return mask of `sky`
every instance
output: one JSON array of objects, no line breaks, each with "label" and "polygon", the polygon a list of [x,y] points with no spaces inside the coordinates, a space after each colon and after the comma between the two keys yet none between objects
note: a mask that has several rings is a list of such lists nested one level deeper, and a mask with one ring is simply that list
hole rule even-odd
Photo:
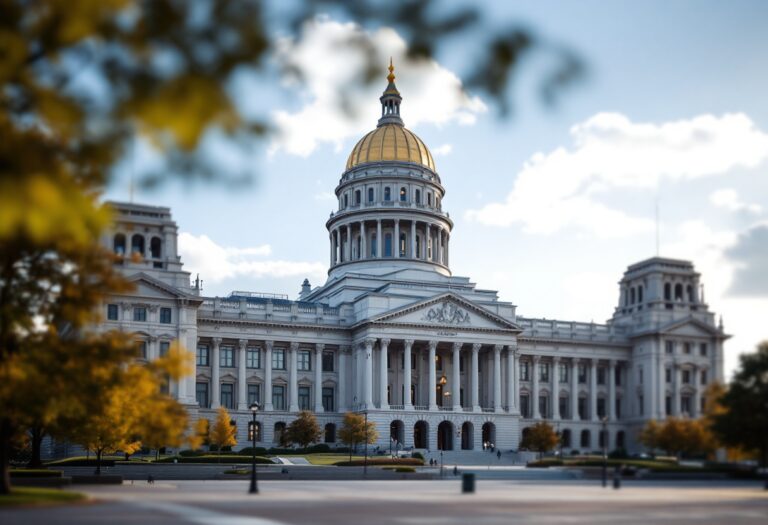
[{"label": "sky", "polygon": [[[408,63],[404,39],[392,27],[360,27],[326,14],[306,26],[299,39],[282,38],[270,59],[275,66],[297,64],[306,70],[303,82],[286,75],[271,83],[245,78],[235,86],[242,110],[267,114],[277,133],[269,141],[244,152],[212,139],[204,146],[221,167],[251,174],[252,184],[234,189],[224,185],[170,183],[153,190],[133,190],[133,201],[170,207],[180,229],[179,247],[185,268],[204,279],[204,294],[223,296],[234,290],[282,293],[295,298],[305,277],[315,286],[325,282],[328,263],[328,236],[324,224],[336,204],[333,192],[355,141],[376,125],[389,55],[394,57],[405,125],[419,135],[431,149],[447,193],[442,205],[456,223],[451,238],[451,268],[454,275],[469,276],[480,288],[498,290],[501,299],[517,304],[520,316],[602,322],[610,318],[618,301],[618,282],[627,266],[658,254],[664,256],[691,260],[702,275],[708,307],[723,317],[726,332],[734,336],[725,345],[727,375],[737,366],[738,356],[768,336],[768,160],[768,3],[743,1],[674,1],[565,1],[481,3],[486,29],[513,22],[524,25],[546,41],[569,47],[586,61],[587,78],[563,94],[554,108],[541,104],[536,87],[547,58],[530,59],[513,88],[513,112],[502,119],[493,101],[463,89],[463,77],[477,58],[467,40],[450,41],[430,63]],[[382,59],[381,82],[359,88],[354,82],[361,55],[338,43],[350,37],[364,38]],[[128,201],[131,195],[125,172],[153,166],[158,155],[138,145],[127,169],[108,190],[105,198]],[[353,113],[339,111],[338,96]],[[446,2],[447,9],[462,2]]]}]

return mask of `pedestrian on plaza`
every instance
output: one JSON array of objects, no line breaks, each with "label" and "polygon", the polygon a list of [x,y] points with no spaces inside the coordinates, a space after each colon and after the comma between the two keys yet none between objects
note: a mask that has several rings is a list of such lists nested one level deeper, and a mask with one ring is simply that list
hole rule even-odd
[{"label": "pedestrian on plaza", "polygon": [[150,473],[147,478],[147,483],[151,485],[154,485],[155,480],[153,476]]},{"label": "pedestrian on plaza", "polygon": [[501,451],[499,451],[501,450],[497,451],[497,457],[499,461],[501,458]]}]

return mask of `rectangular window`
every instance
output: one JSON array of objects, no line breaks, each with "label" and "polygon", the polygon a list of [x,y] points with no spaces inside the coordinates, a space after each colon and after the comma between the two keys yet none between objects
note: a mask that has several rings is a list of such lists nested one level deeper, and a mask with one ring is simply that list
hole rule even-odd
[{"label": "rectangular window", "polygon": [[672,400],[671,396],[666,396],[665,399],[665,414],[669,416],[672,412]]},{"label": "rectangular window", "polygon": [[643,383],[643,370],[642,366],[639,366],[638,369],[638,382],[641,386]]},{"label": "rectangular window", "polygon": [[334,372],[334,354],[331,352],[324,352],[322,356],[322,372]]},{"label": "rectangular window", "polygon": [[668,354],[673,354],[674,352],[674,341],[665,341],[665,353]]},{"label": "rectangular window", "polygon": [[689,396],[682,396],[681,399],[681,412],[684,414],[690,415],[691,413],[691,397]]},{"label": "rectangular window", "polygon": [[529,398],[528,394],[520,394],[520,409],[522,417],[526,418],[530,418],[530,413]]},{"label": "rectangular window", "polygon": [[523,381],[529,381],[530,379],[530,367],[528,362],[526,361],[521,361],[520,364],[520,380]]},{"label": "rectangular window", "polygon": [[692,344],[688,342],[685,342],[683,346],[685,355],[686,354],[690,354],[692,350]]},{"label": "rectangular window", "polygon": [[167,356],[170,348],[170,342],[166,341],[161,341],[160,344],[159,353],[160,351],[160,357],[164,357]]},{"label": "rectangular window", "polygon": [[548,396],[539,396],[538,402],[539,406],[539,413],[540,417],[546,419],[549,415]]},{"label": "rectangular window", "polygon": [[275,370],[285,370],[285,349],[280,348],[280,349],[275,348],[272,353],[272,368]]},{"label": "rectangular window", "polygon": [[247,384],[247,400],[248,406],[254,403],[260,404],[260,384]]},{"label": "rectangular window", "polygon": [[615,368],[614,371],[614,382],[616,386],[621,386],[622,380],[622,369],[620,368]]},{"label": "rectangular window", "polygon": [[615,401],[615,411],[617,419],[621,419],[621,399],[617,398]]},{"label": "rectangular window", "polygon": [[578,383],[581,384],[586,384],[587,382],[587,366],[579,363],[578,368]]},{"label": "rectangular window", "polygon": [[411,369],[414,370],[415,370],[416,366],[416,355],[417,354],[413,353],[411,355]]},{"label": "rectangular window", "polygon": [[558,365],[559,382],[563,383],[567,383],[568,381],[568,365],[566,364],[562,364],[562,363]]},{"label": "rectangular window", "polygon": [[300,371],[307,371],[311,370],[311,352],[308,350],[299,350],[297,355],[298,369]]},{"label": "rectangular window", "polygon": [[436,357],[437,369],[438,371],[442,371],[443,369],[443,361],[442,356],[438,355]]},{"label": "rectangular window", "polygon": [[683,384],[690,384],[691,380],[691,374],[689,370],[683,370],[682,373],[682,380]]},{"label": "rectangular window", "polygon": [[247,347],[246,352],[246,368],[255,369],[261,368],[261,357],[260,348],[256,347]]},{"label": "rectangular window", "polygon": [[220,367],[226,367],[230,368],[235,366],[234,359],[234,347],[230,346],[220,346]]},{"label": "rectangular window", "polygon": [[559,413],[562,418],[570,418],[569,409],[569,402],[568,404],[569,398],[567,397],[559,397],[558,404],[559,402]]},{"label": "rectangular window", "polygon": [[638,394],[638,405],[639,415],[642,416],[644,415],[644,397],[641,393],[639,396]]},{"label": "rectangular window", "polygon": [[606,416],[606,400],[603,398],[598,398],[597,401],[597,414],[599,418],[602,418]]},{"label": "rectangular window", "polygon": [[605,385],[606,383],[606,368],[602,366],[598,367],[597,368],[597,384],[600,385]]},{"label": "rectangular window", "polygon": [[221,406],[222,406],[228,409],[235,409],[234,400],[234,384],[230,383],[222,383],[220,386],[220,396]]},{"label": "rectangular window", "polygon": [[665,382],[667,383],[671,383],[672,381],[672,370],[669,368],[665,368]]},{"label": "rectangular window", "polygon": [[334,389],[331,387],[322,387],[322,402],[323,408],[325,412],[335,412],[334,399]]},{"label": "rectangular window", "polygon": [[587,419],[587,399],[582,397],[581,396],[578,400],[578,409],[579,417],[582,421],[583,420]]},{"label": "rectangular window", "polygon": [[206,382],[196,382],[196,399],[198,403],[201,408],[209,408],[208,383]]},{"label": "rectangular window", "polygon": [[310,387],[306,386],[298,386],[298,405],[300,410],[309,410],[310,406]]},{"label": "rectangular window", "polygon": [[146,322],[147,318],[147,309],[144,307],[135,307],[133,310],[133,320],[136,322]]},{"label": "rectangular window", "polygon": [[700,379],[702,385],[706,385],[708,381],[707,371],[706,370],[702,370],[701,372]]},{"label": "rectangular window", "polygon": [[702,356],[707,356],[708,352],[708,344],[706,343],[700,343],[699,348],[701,357]]},{"label": "rectangular window", "polygon": [[140,341],[138,342],[137,342],[139,357],[145,359],[147,358],[147,342],[145,341]]},{"label": "rectangular window", "polygon": [[165,307],[161,307],[160,310],[160,323],[166,324],[170,324],[172,321],[172,313],[171,308]]},{"label": "rectangular window", "polygon": [[114,321],[118,320],[118,305],[116,304],[108,304],[107,307],[107,319],[110,320]]},{"label": "rectangular window", "polygon": [[196,353],[196,366],[209,366],[209,347],[206,345],[198,345]]},{"label": "rectangular window", "polygon": [[549,364],[547,363],[540,363],[539,366],[539,380],[543,382],[548,382],[549,380]]},{"label": "rectangular window", "polygon": [[272,396],[273,406],[274,410],[279,411],[285,411],[285,387],[282,385],[273,385],[272,390]]},{"label": "rectangular window", "polygon": [[464,372],[465,366],[465,360],[463,356],[460,356],[459,360],[459,364],[460,372]]}]

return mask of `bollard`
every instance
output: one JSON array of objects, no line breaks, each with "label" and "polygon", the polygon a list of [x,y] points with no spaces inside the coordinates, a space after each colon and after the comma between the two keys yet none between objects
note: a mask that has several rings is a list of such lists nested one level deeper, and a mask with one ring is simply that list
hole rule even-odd
[{"label": "bollard", "polygon": [[475,473],[462,473],[462,493],[475,493]]},{"label": "bollard", "polygon": [[616,489],[620,489],[621,481],[621,470],[619,466],[616,466],[614,470],[613,481],[613,488]]}]

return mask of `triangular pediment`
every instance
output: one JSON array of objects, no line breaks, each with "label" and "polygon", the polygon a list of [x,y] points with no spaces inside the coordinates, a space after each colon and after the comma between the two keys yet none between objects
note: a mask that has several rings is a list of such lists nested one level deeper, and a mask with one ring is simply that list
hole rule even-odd
[{"label": "triangular pediment", "polygon": [[144,273],[139,273],[129,277],[127,280],[133,284],[134,289],[130,295],[137,297],[155,299],[183,299],[202,303],[202,299],[195,296],[186,294],[167,284]]},{"label": "triangular pediment", "polygon": [[460,296],[450,293],[445,293],[426,300],[421,300],[374,317],[370,322],[378,324],[402,324],[429,327],[460,329],[485,329],[509,331],[519,333],[523,330],[514,323]]},{"label": "triangular pediment", "polygon": [[688,337],[708,337],[722,335],[718,329],[705,323],[693,318],[688,318],[676,321],[665,326],[659,331],[666,335]]}]

